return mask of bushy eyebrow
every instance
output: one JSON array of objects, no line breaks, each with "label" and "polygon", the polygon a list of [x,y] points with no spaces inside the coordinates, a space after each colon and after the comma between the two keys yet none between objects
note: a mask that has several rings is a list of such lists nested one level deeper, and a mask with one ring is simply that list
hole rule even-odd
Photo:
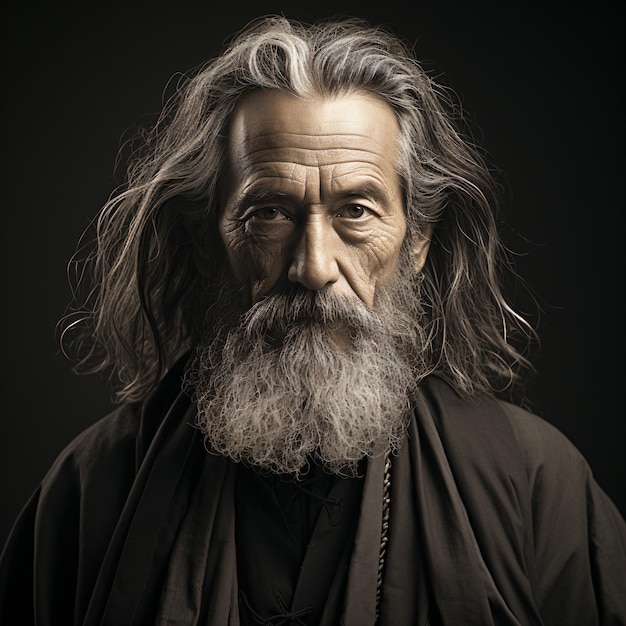
[{"label": "bushy eyebrow", "polygon": [[283,200],[289,197],[288,194],[274,190],[265,188],[243,190],[236,199],[234,206],[234,214],[243,214],[250,205],[265,203],[280,199]]},{"label": "bushy eyebrow", "polygon": [[[344,202],[349,201],[368,200],[383,208],[389,203],[389,195],[385,187],[374,183],[363,182],[352,185],[349,181],[346,185],[339,185],[334,194],[336,201]],[[270,186],[252,187],[241,192],[234,205],[236,214],[243,214],[249,206],[256,204],[266,204],[275,201],[288,202],[294,200],[290,193],[274,189]]]},{"label": "bushy eyebrow", "polygon": [[243,191],[239,198],[239,202],[253,203],[257,203],[270,201],[279,198],[283,199],[288,197],[288,194],[274,190],[268,189],[260,189],[254,190]]},{"label": "bushy eyebrow", "polygon": [[342,202],[351,201],[358,203],[359,200],[367,200],[375,205],[380,210],[384,212],[391,210],[391,197],[388,190],[385,186],[374,183],[362,182],[353,186],[349,183],[344,186],[340,185],[336,192],[336,198]]},{"label": "bushy eyebrow", "polygon": [[384,189],[377,185],[362,183],[353,188],[347,186],[345,190],[341,190],[338,195],[344,198],[350,198],[359,197],[371,199],[379,203],[381,203],[388,198]]}]

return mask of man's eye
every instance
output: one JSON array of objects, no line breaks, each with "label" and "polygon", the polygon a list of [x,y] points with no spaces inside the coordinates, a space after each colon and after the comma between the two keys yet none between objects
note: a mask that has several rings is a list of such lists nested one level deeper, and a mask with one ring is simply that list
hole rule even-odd
[{"label": "man's eye", "polygon": [[355,204],[344,206],[338,214],[338,217],[342,217],[355,219],[362,217],[366,214],[366,208],[361,205]]},{"label": "man's eye", "polygon": [[278,208],[274,207],[265,207],[257,210],[253,212],[252,217],[264,220],[291,219]]}]

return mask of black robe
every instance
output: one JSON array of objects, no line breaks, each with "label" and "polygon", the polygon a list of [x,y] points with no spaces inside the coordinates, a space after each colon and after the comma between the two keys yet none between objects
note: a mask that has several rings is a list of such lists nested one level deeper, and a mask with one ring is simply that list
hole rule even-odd
[{"label": "black robe", "polygon": [[[392,458],[388,531],[381,587],[378,580],[383,504],[384,458],[369,459],[359,499],[357,524],[345,551],[345,567],[329,573],[319,556],[299,587],[305,591],[316,584],[316,567],[321,580],[336,577],[324,606],[318,607],[320,624],[344,624],[348,626],[429,624],[462,625],[582,625],[626,623],[626,527],[618,511],[595,482],[583,457],[560,433],[544,421],[512,405],[487,397],[472,403],[461,400],[443,380],[433,375],[422,384],[415,398],[407,437],[398,455]],[[180,388],[180,370],[173,370],[146,404],[123,406],[78,436],[61,454],[21,514],[0,557],[0,624],[110,624],[239,625],[235,504],[236,464],[205,451],[200,433],[193,426],[194,410]]]}]

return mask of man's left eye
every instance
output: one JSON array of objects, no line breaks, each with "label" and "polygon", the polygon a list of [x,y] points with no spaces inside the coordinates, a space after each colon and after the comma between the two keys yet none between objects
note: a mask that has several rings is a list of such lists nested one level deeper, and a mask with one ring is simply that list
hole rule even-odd
[{"label": "man's left eye", "polygon": [[342,217],[350,218],[354,219],[362,217],[366,214],[366,208],[361,205],[356,204],[348,205],[341,209],[337,216]]}]

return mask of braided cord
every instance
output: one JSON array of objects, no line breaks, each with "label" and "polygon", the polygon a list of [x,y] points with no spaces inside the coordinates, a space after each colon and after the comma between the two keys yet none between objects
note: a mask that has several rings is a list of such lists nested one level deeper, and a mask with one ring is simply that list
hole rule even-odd
[{"label": "braided cord", "polygon": [[375,616],[377,620],[379,616],[381,594],[386,552],[387,548],[390,511],[391,464],[391,457],[388,451],[385,457],[383,492],[383,508],[381,534],[381,539],[378,570],[377,577],[376,600],[376,611]]}]

